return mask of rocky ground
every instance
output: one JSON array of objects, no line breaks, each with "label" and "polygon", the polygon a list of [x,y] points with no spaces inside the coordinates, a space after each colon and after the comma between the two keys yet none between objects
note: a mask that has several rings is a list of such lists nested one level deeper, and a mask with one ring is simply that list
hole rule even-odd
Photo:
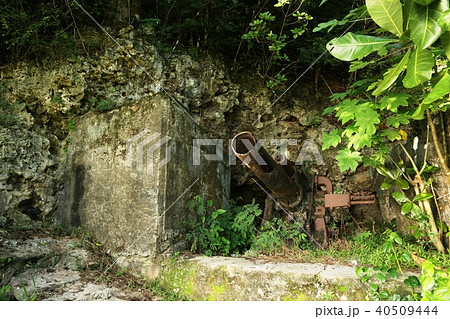
[{"label": "rocky ground", "polygon": [[96,243],[87,236],[79,236],[60,234],[55,229],[21,230],[0,228],[0,300],[57,300],[62,301],[76,300],[80,301],[97,300],[161,300],[161,296],[154,293],[149,287],[149,283],[132,275],[125,269],[121,269],[115,265],[111,257]]}]

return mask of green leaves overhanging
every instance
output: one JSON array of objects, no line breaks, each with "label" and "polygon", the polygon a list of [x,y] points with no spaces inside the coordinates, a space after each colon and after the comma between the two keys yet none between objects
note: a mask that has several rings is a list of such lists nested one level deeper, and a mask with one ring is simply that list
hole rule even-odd
[{"label": "green leaves overhanging", "polygon": [[398,36],[401,36],[403,33],[403,24],[402,7],[402,3],[398,0],[366,0],[366,6],[369,13],[372,19],[381,27]]},{"label": "green leaves overhanging", "polygon": [[407,66],[407,72],[405,77],[403,80],[403,84],[405,88],[412,88],[422,83],[431,79],[432,74],[432,70],[434,66],[435,62],[433,55],[427,50],[416,49],[411,55],[408,61]]},{"label": "green leaves overhanging", "polygon": [[384,77],[373,92],[372,94],[376,96],[380,94],[391,86],[397,79],[407,64],[411,51],[407,51],[407,52],[400,62],[396,65],[390,68],[384,75]]},{"label": "green leaves overhanging", "polygon": [[429,104],[437,100],[450,93],[450,75],[447,73],[445,73],[442,78],[438,81],[431,91],[425,98],[422,103],[427,104]]},{"label": "green leaves overhanging", "polygon": [[327,48],[330,53],[335,57],[341,60],[346,61],[351,61],[356,59],[360,59],[366,56],[371,53],[380,49],[389,43],[395,42],[398,40],[387,38],[377,37],[364,35],[360,35],[349,32],[342,37],[333,39],[327,44]]},{"label": "green leaves overhanging", "polygon": [[419,49],[425,49],[431,45],[440,37],[442,30],[438,23],[438,20],[445,11],[449,9],[449,0],[437,0],[427,6],[420,5],[416,3],[413,3],[409,17],[409,23],[411,30],[410,37]]}]

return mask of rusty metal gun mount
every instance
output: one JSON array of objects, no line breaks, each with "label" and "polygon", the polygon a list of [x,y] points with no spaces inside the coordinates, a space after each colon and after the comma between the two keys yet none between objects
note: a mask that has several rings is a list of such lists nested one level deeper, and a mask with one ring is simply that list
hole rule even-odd
[{"label": "rusty metal gun mount", "polygon": [[313,227],[312,235],[315,241],[324,244],[328,242],[328,232],[325,219],[326,209],[330,210],[338,208],[348,208],[352,205],[359,205],[376,204],[375,195],[369,192],[361,192],[353,194],[334,194],[331,180],[324,176],[314,176],[312,184],[293,162],[289,161],[283,154],[276,154],[273,159],[250,132],[244,131],[234,137],[231,144],[233,152],[269,189],[272,193],[266,197],[263,220],[271,220],[275,206],[273,199],[274,196],[281,207],[289,213],[284,217],[287,222],[307,207],[307,218],[302,221],[306,223],[306,229],[309,233]]},{"label": "rusty metal gun mount", "polygon": [[[303,177],[292,162],[289,163],[281,154],[276,156],[274,160],[257,141],[250,132],[245,131],[236,135],[233,139],[231,145],[234,153],[269,189],[282,207],[290,213],[296,214],[305,197],[307,181]],[[274,204],[270,194],[266,200],[266,204],[263,219],[270,221]]]}]

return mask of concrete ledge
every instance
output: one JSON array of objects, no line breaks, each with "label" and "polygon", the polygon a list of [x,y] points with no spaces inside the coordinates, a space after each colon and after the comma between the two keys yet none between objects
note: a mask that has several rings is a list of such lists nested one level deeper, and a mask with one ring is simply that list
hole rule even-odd
[{"label": "concrete ledge", "polygon": [[[225,257],[208,257],[200,256],[192,258],[181,258],[173,259],[161,268],[159,279],[165,288],[194,300],[364,300],[369,290],[369,284],[362,285],[356,276],[354,267],[335,265],[300,263],[278,263],[252,259]],[[395,293],[405,293],[406,291],[399,291],[398,281],[388,281],[381,289]]]}]

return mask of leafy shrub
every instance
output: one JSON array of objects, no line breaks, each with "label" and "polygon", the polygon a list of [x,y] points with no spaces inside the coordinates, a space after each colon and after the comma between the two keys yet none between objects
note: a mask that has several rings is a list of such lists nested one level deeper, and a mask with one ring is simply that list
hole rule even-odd
[{"label": "leafy shrub", "polygon": [[299,247],[304,249],[309,247],[309,242],[306,233],[301,231],[303,225],[298,222],[292,223],[287,223],[280,219],[274,218],[271,222],[266,222],[262,225],[261,230],[258,234],[251,248],[256,251],[263,251],[269,253],[278,251],[286,246],[295,247]]},{"label": "leafy shrub", "polygon": [[[82,24],[86,21],[87,17],[76,4],[72,1],[14,0],[0,0],[0,49],[3,53],[0,57],[0,63],[5,64],[19,60],[19,59],[48,57],[60,53],[64,54],[76,52],[76,39],[75,34],[79,35],[78,24]],[[83,7],[97,19],[101,21],[105,15],[107,6],[105,0],[95,0],[88,3],[84,1],[79,1]]]},{"label": "leafy shrub", "polygon": [[273,252],[279,250],[285,246],[290,245],[303,248],[308,246],[307,237],[305,233],[301,232],[298,223],[290,224],[286,223],[279,219],[274,219],[269,222],[265,222],[259,231],[255,220],[263,213],[254,200],[249,204],[238,206],[234,201],[230,201],[229,209],[214,209],[212,200],[205,200],[202,195],[196,195],[188,204],[188,208],[193,211],[196,210],[198,215],[197,220],[189,225],[191,229],[186,238],[192,242],[191,251],[204,253],[209,256],[216,255],[229,255],[232,253],[239,253],[251,249],[256,251]]},{"label": "leafy shrub", "polygon": [[[395,267],[387,266],[386,260],[379,260],[382,265],[371,267],[356,267],[356,273],[362,283],[370,283],[368,298],[374,300],[388,300],[395,301],[399,300],[446,301],[450,300],[450,277],[446,269],[435,266],[433,262],[417,256],[417,253],[406,252],[402,247],[404,243],[402,237],[395,232],[388,230],[383,233],[385,241],[382,248],[385,253],[390,255],[390,259],[396,263]],[[401,296],[382,289],[379,285],[384,283],[389,280],[397,280],[400,273],[404,279],[402,284],[406,286],[411,293]],[[413,260],[417,263],[421,264],[422,272],[419,277],[413,275],[406,277],[403,271],[401,264]],[[358,239],[365,238],[371,232],[363,232]],[[420,287],[420,293],[417,292]]]},{"label": "leafy shrub", "polygon": [[187,235],[187,239],[192,241],[192,246],[190,250],[204,253],[209,256],[214,255],[228,255],[231,253],[237,253],[249,248],[256,236],[257,229],[255,225],[255,217],[260,216],[262,212],[254,201],[250,204],[242,206],[236,206],[232,200],[228,209],[216,209],[211,212],[213,204],[212,200],[204,200],[203,195],[196,195],[187,205],[190,210],[197,209],[198,219],[190,225],[191,230]]},{"label": "leafy shrub", "polygon": [[427,260],[422,265],[422,274],[418,277],[421,285],[422,301],[450,301],[450,276],[447,270],[437,267],[431,262]]}]

